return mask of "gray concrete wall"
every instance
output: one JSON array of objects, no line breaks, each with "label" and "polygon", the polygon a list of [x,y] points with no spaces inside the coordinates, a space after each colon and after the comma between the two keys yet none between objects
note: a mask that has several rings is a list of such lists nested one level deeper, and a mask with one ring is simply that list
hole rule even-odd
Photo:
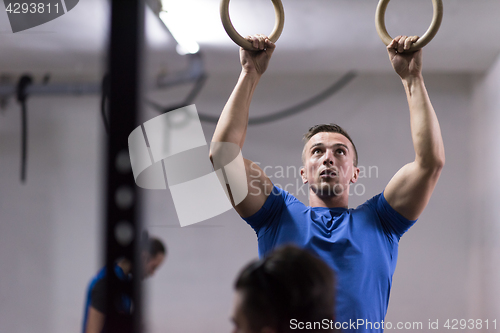
[{"label": "gray concrete wall", "polygon": [[500,156],[499,152],[500,140],[499,132],[500,120],[500,57],[488,73],[476,78],[473,95],[473,118],[474,134],[470,141],[470,145],[474,154],[472,156],[475,167],[471,171],[475,186],[471,187],[470,205],[474,207],[476,214],[472,222],[472,250],[469,257],[471,268],[470,274],[471,292],[471,313],[475,316],[500,317],[500,302],[498,298],[500,291],[500,243],[500,209],[498,203],[500,196]]}]

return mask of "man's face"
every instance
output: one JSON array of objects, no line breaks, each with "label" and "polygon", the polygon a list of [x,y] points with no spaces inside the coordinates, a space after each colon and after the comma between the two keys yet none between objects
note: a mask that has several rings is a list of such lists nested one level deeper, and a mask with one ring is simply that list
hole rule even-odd
[{"label": "man's face", "polygon": [[242,291],[236,291],[235,294],[234,303],[233,301],[232,317],[231,319],[234,325],[232,333],[254,333],[250,328],[249,321],[245,315],[243,308],[243,300],[244,296]]},{"label": "man's face", "polygon": [[144,257],[145,261],[144,266],[144,278],[147,278],[153,276],[155,272],[163,262],[166,256],[162,253],[158,253],[156,256],[152,257],[148,254],[145,254]]},{"label": "man's face", "polygon": [[244,307],[243,305],[245,300],[244,292],[238,289],[235,293],[235,297],[234,299],[231,319],[234,325],[232,333],[276,333],[276,330],[266,326],[257,331],[252,330],[250,325],[250,321],[244,311]]},{"label": "man's face", "polygon": [[330,132],[321,132],[316,134],[306,143],[303,156],[304,162],[304,166],[301,170],[302,179],[304,183],[309,183],[311,190],[319,196],[339,196],[348,194],[349,184],[356,182],[360,170],[353,165],[355,156],[354,148],[348,139],[341,134]]}]

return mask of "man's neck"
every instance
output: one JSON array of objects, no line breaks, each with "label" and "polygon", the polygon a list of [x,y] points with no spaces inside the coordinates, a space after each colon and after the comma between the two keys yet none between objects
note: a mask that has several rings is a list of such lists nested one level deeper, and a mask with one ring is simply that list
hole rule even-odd
[{"label": "man's neck", "polygon": [[320,196],[311,190],[310,189],[309,198],[309,207],[315,207],[338,208],[348,208],[348,192],[344,195],[338,196]]},{"label": "man's neck", "polygon": [[122,259],[118,261],[117,264],[123,271],[125,275],[128,275],[131,271],[131,264],[129,260],[125,259]]}]

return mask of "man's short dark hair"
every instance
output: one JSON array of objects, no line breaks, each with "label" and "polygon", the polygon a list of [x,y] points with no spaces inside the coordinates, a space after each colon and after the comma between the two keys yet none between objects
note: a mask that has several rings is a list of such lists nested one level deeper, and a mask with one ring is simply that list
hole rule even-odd
[{"label": "man's short dark hair", "polygon": [[162,254],[166,255],[166,248],[163,242],[159,239],[154,237],[150,237],[148,241],[148,249],[149,255],[153,258],[157,256],[158,254]]},{"label": "man's short dark hair", "polygon": [[[355,157],[353,163],[356,167],[358,163],[358,157],[357,150],[352,140],[347,132],[340,126],[336,124],[330,123],[332,124],[324,124],[316,125],[310,128],[307,133],[304,134],[303,139],[306,144],[312,137],[318,133],[323,132],[329,132],[338,133],[346,137],[351,143],[354,149]],[[303,153],[303,159],[304,157],[304,151]],[[304,148],[305,150],[305,145]]]},{"label": "man's short dark hair", "polygon": [[[334,301],[335,289],[334,274],[327,264],[319,258],[307,251],[296,247],[288,245],[273,252],[264,259],[250,263],[240,273],[235,283],[235,289],[242,293],[242,310],[248,320],[251,329],[257,331],[267,326],[274,329],[278,332],[292,332],[290,320],[295,319],[299,322],[320,322],[325,319],[334,321]],[[307,330],[307,332],[329,332],[330,330]]]}]

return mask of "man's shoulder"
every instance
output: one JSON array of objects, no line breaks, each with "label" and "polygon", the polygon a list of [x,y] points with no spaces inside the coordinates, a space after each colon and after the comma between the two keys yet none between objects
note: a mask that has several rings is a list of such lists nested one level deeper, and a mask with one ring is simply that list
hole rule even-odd
[{"label": "man's shoulder", "polygon": [[383,198],[383,192],[382,192],[373,196],[369,199],[364,202],[355,208],[349,210],[353,211],[357,211],[369,209],[375,209],[379,203],[380,198],[381,200],[381,195]]},{"label": "man's shoulder", "polygon": [[355,219],[367,219],[371,220],[379,218],[379,213],[381,202],[380,204],[381,195],[383,198],[383,193],[378,193],[361,204],[354,208],[349,209],[349,214]]},{"label": "man's shoulder", "polygon": [[[105,281],[107,280],[107,268],[108,267],[104,266],[97,272],[91,280],[89,284],[91,290],[97,284],[101,285],[105,285]],[[119,267],[116,263],[114,266],[114,270],[116,275],[119,276],[117,270]]]},{"label": "man's shoulder", "polygon": [[384,191],[374,196],[353,210],[355,216],[356,214],[360,219],[364,219],[366,221],[377,221],[377,225],[380,225],[382,229],[386,234],[396,236],[391,238],[397,240],[417,221],[409,221],[392,208],[385,198]]},{"label": "man's shoulder", "polygon": [[101,278],[94,280],[90,288],[91,290],[90,289],[92,299],[95,299],[96,296],[104,295],[105,293],[107,281],[105,280],[107,280],[106,276],[101,277]]},{"label": "man's shoulder", "polygon": [[269,196],[282,197],[286,205],[290,205],[293,204],[306,206],[300,200],[295,197],[295,195],[276,185],[274,185],[272,190]]},{"label": "man's shoulder", "polygon": [[273,185],[272,190],[267,194],[268,196],[262,207],[254,214],[243,218],[258,234],[261,228],[273,224],[282,219],[283,215],[295,215],[300,212],[306,210],[306,206],[292,194],[276,185]]},{"label": "man's shoulder", "polygon": [[89,283],[90,290],[91,289],[92,289],[94,285],[98,282],[102,280],[106,277],[106,267],[102,267],[91,279]]}]

